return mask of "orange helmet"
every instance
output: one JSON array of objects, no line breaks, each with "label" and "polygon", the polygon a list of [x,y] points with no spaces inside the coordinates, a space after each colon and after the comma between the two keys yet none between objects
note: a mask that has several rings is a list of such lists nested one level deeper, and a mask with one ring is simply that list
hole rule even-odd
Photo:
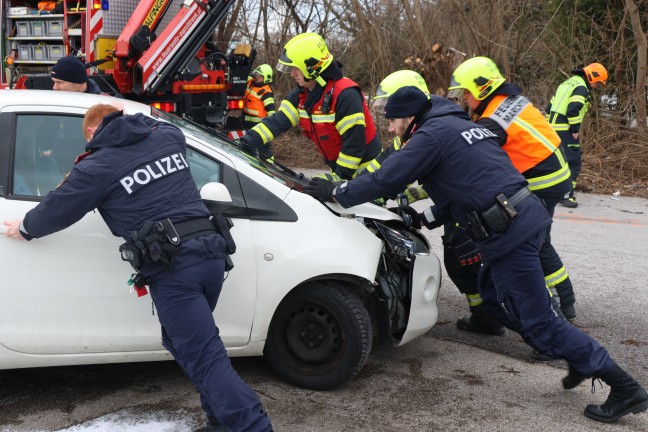
[{"label": "orange helmet", "polygon": [[587,81],[591,84],[598,82],[601,82],[605,87],[608,77],[608,73],[604,66],[599,63],[593,63],[583,68]]}]

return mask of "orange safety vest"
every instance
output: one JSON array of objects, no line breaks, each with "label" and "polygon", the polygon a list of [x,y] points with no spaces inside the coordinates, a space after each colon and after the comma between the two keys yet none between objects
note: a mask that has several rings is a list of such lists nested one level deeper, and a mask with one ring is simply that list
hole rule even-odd
[{"label": "orange safety vest", "polygon": [[[342,138],[336,128],[335,117],[336,102],[339,95],[343,90],[353,87],[360,88],[355,82],[345,77],[338,80],[329,80],[319,100],[312,105],[310,117],[304,107],[308,92],[300,92],[298,109],[300,114],[300,124],[306,137],[313,141],[324,158],[328,161],[336,161],[340,152],[342,144]],[[363,109],[365,121],[365,142],[368,146],[376,136],[376,128],[368,107],[363,96]],[[322,107],[324,99],[330,93],[330,106],[328,112],[323,112]]]},{"label": "orange safety vest", "polygon": [[493,98],[484,111],[480,118],[491,118],[507,132],[507,141],[502,147],[508,155],[516,169],[522,173],[535,166],[553,154],[560,144],[560,138],[541,114],[528,99],[520,95],[498,95]]},{"label": "orange safety vest", "polygon": [[244,112],[245,114],[253,117],[264,118],[268,116],[262,97],[266,92],[272,92],[270,85],[266,84],[260,87],[253,86],[248,80],[248,85],[244,97],[245,101]]}]

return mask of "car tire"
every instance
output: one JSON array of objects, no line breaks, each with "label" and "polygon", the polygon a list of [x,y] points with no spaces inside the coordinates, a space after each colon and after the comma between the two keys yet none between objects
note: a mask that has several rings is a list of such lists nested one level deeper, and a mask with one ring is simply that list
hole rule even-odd
[{"label": "car tire", "polygon": [[339,284],[330,282],[314,282],[290,294],[281,302],[274,315],[270,328],[264,351],[264,356],[271,367],[282,379],[301,387],[316,390],[326,390],[334,388],[346,382],[358,373],[367,360],[372,347],[372,327],[367,308],[356,294]]}]

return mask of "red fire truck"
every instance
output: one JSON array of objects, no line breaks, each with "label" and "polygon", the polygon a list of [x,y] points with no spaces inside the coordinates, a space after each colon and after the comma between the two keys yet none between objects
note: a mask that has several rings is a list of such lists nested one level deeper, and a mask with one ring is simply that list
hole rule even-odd
[{"label": "red fire truck", "polygon": [[213,127],[225,124],[229,112],[242,109],[247,77],[254,61],[255,50],[247,44],[221,50],[215,40],[217,25],[225,19],[235,0],[96,0],[74,1],[2,0],[0,14],[3,67],[0,73],[0,87],[52,89],[49,69],[63,55],[76,55],[86,63],[91,78],[107,93],[150,104],[162,109]]}]

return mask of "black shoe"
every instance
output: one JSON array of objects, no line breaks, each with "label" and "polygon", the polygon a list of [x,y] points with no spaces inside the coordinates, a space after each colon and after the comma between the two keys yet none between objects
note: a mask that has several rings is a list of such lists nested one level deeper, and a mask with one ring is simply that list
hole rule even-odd
[{"label": "black shoe", "polygon": [[564,316],[567,320],[571,322],[572,320],[576,318],[576,313],[574,305],[571,305],[567,306],[561,306],[561,310]]},{"label": "black shoe", "polygon": [[633,378],[617,365],[599,377],[611,387],[610,393],[604,404],[600,405],[588,404],[584,411],[584,415],[593,420],[608,423],[614,423],[620,418],[631,413],[636,414],[648,410],[648,394],[644,388]]},{"label": "black shoe", "polygon": [[586,380],[589,377],[580,373],[575,370],[569,365],[569,370],[568,375],[563,378],[562,381],[563,388],[568,390],[576,387]]},{"label": "black shoe", "polygon": [[570,208],[576,208],[578,207],[578,203],[574,200],[576,199],[570,198],[572,199],[563,199],[558,203],[561,205]]},{"label": "black shoe", "polygon": [[461,330],[476,333],[486,334],[500,336],[504,335],[505,331],[504,327],[495,321],[475,318],[474,315],[469,315],[458,319],[456,322],[456,327]]}]

